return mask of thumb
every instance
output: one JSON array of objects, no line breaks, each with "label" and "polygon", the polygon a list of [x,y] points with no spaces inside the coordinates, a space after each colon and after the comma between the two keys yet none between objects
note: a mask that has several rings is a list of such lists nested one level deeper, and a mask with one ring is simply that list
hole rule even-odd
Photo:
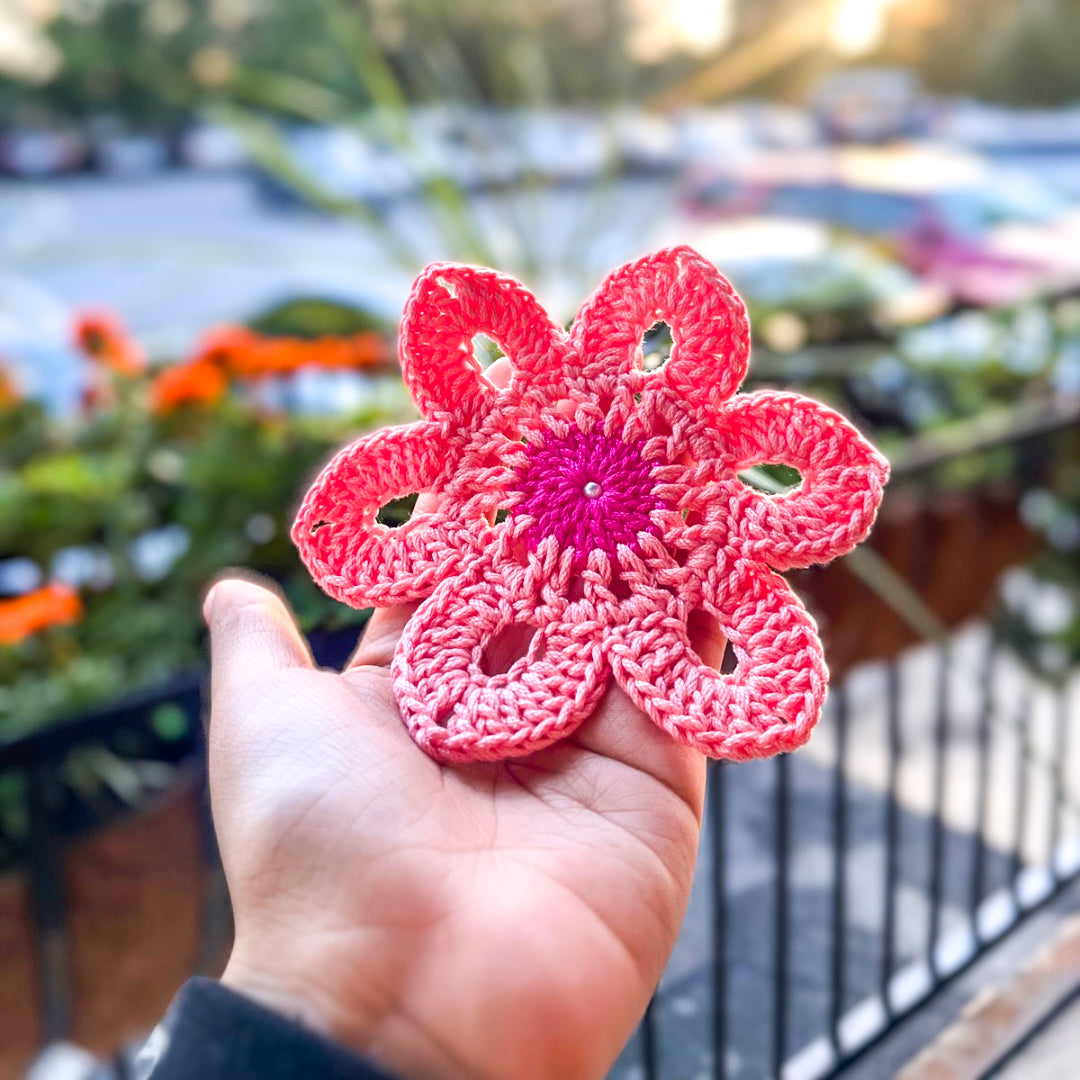
[{"label": "thumb", "polygon": [[207,595],[203,609],[211,640],[211,693],[214,700],[262,682],[267,676],[288,668],[313,668],[314,664],[306,643],[285,603],[276,593],[253,582],[235,578],[218,581]]}]

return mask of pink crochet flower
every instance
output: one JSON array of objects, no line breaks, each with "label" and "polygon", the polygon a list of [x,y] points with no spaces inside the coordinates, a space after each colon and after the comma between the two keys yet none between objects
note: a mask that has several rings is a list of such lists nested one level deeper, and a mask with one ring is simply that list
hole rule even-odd
[{"label": "pink crochet flower", "polygon": [[[838,414],[796,394],[768,392],[734,396],[748,366],[749,328],[743,303],[712,265],[687,246],[658,252],[614,271],[582,309],[569,333],[552,322],[521,283],[489,270],[449,264],[432,265],[418,278],[404,313],[399,353],[406,382],[425,420],[372,433],[337,454],[307,493],[292,534],[313,577],[330,595],[357,608],[423,601],[407,623],[391,668],[400,712],[415,741],[434,758],[451,763],[528,755],[572,732],[590,715],[613,675],[637,706],[674,737],[714,757],[746,759],[794,749],[806,740],[820,713],[828,676],[814,622],[777,571],[823,562],[851,549],[870,530],[888,474],[887,461]],[[687,618],[695,609],[707,612],[728,637],[738,661],[724,674],[703,663],[688,640]],[[785,463],[801,473],[801,485],[777,497],[741,483],[737,473],[757,463]],[[392,529],[377,523],[375,514],[387,501],[414,492],[433,492],[439,507]],[[522,624],[534,630],[528,651],[502,673],[484,670],[493,642]],[[492,336],[513,363],[507,388],[489,383],[473,353],[473,338]],[[653,373],[642,370],[641,336],[659,320],[671,326],[674,345],[668,361]]]}]

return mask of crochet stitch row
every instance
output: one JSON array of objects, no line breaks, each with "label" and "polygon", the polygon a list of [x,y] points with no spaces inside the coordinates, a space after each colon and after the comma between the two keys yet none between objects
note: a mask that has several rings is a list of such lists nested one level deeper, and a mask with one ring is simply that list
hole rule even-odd
[{"label": "crochet stitch row", "polygon": [[[418,745],[441,761],[494,760],[531,753],[570,733],[590,715],[612,676],[638,706],[672,736],[714,757],[745,759],[793,749],[806,740],[820,713],[828,676],[815,624],[777,571],[828,561],[866,537],[888,476],[887,461],[840,415],[810,399],[776,391],[734,396],[749,365],[749,328],[744,306],[722,274],[696,252],[681,246],[656,253],[614,271],[582,309],[568,333],[552,321],[521,283],[491,270],[437,263],[419,276],[405,310],[400,341],[403,375],[424,419],[364,437],[335,456],[304,499],[292,535],[312,575],[331,596],[358,607],[423,601],[407,623],[393,661],[394,686],[403,719]],[[726,635],[738,660],[733,672],[721,673],[702,662],[690,643],[686,622],[694,610],[704,610]],[[802,474],[798,488],[774,497],[740,482],[738,472],[760,463],[785,463]],[[487,674],[484,657],[500,636],[521,624],[533,628],[531,646],[506,672]],[[376,513],[389,500],[414,492],[433,492],[439,506],[392,530],[377,523]],[[488,382],[471,346],[478,333],[493,337],[514,365],[507,388]],[[666,364],[648,374],[642,369],[641,336],[660,320],[670,325],[674,344]]]}]

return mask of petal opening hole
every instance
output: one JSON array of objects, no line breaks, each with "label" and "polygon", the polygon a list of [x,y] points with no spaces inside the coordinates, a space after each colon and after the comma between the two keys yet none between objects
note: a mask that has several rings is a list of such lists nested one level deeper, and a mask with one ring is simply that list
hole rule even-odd
[{"label": "petal opening hole", "polygon": [[762,463],[739,472],[739,479],[749,487],[767,494],[784,494],[799,486],[803,480],[801,474],[793,467],[780,463]]},{"label": "petal opening hole", "polygon": [[471,340],[471,347],[473,355],[479,363],[482,369],[488,369],[493,362],[505,354],[494,339],[487,334],[479,333],[473,336]]},{"label": "petal opening hole", "polygon": [[719,669],[722,674],[730,674],[735,671],[740,661],[740,655],[734,646],[730,641],[726,641],[723,658]]},{"label": "petal opening hole", "polygon": [[379,523],[390,528],[399,528],[408,522],[414,513],[417,496],[415,493],[391,501],[380,508],[377,514],[376,519]]},{"label": "petal opening hole", "polygon": [[647,373],[658,371],[669,360],[673,347],[673,340],[671,328],[667,323],[661,321],[656,323],[645,332],[642,339],[642,369]]},{"label": "petal opening hole", "polygon": [[733,672],[737,664],[737,655],[716,617],[707,611],[698,609],[691,612],[687,621],[687,629],[691,648],[703,664],[725,674]]},{"label": "petal opening hole", "polygon": [[432,719],[432,723],[437,726],[444,729],[448,727],[450,719],[453,714],[455,706],[453,702],[445,702],[439,706],[435,715]]},{"label": "petal opening hole", "polygon": [[650,419],[650,438],[661,436],[665,438],[670,438],[674,433],[674,429],[668,418],[657,410]]},{"label": "petal opening hole", "polygon": [[515,662],[527,656],[531,659],[538,659],[544,654],[545,646],[543,636],[539,634],[534,626],[522,623],[511,623],[501,629],[485,645],[480,660],[479,666],[483,673],[489,677],[507,673]]},{"label": "petal opening hole", "polygon": [[504,506],[494,506],[489,503],[483,511],[484,518],[489,526],[494,528],[503,524],[510,516],[512,512],[512,507]]}]

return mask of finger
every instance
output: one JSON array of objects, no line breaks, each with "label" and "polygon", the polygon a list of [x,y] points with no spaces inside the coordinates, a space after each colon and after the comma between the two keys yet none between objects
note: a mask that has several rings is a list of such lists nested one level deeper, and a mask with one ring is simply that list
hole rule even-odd
[{"label": "finger", "polygon": [[[574,737],[575,743],[585,749],[649,774],[685,801],[699,817],[702,812],[706,771],[704,755],[673,739],[636,706],[621,688],[612,684],[595,713]],[[689,615],[687,627],[691,645],[704,663],[719,670],[727,648],[727,640],[717,621],[705,612],[695,611]]]},{"label": "finger", "polygon": [[[358,643],[342,671],[346,672],[358,666],[389,666],[398,640],[408,619],[416,609],[418,603],[408,603],[374,610],[370,617]],[[421,493],[417,498],[412,515],[435,512],[438,508],[439,500],[433,493]]]},{"label": "finger", "polygon": [[493,385],[499,388],[504,388],[508,386],[514,369],[509,357],[503,356],[497,359],[485,370],[484,375]]},{"label": "finger", "polygon": [[705,777],[705,759],[700,753],[673,739],[637,708],[621,688],[612,683],[596,711],[570,740],[573,744],[587,751],[618,762],[651,776],[688,804],[699,818],[702,812]]},{"label": "finger", "polygon": [[232,578],[217,582],[210,590],[204,603],[204,615],[210,631],[211,645],[211,694],[215,701],[241,687],[253,685],[270,675],[289,668],[313,668],[314,664],[306,643],[284,601],[274,592],[252,581]]},{"label": "finger", "polygon": [[347,672],[358,667],[389,667],[398,641],[408,620],[418,607],[419,603],[408,603],[375,610],[370,617],[359,641],[343,670]]},{"label": "finger", "polygon": [[[407,622],[417,607],[418,603],[410,603],[374,610],[354,651],[343,670],[347,672],[357,667],[368,666],[388,667],[392,660],[395,648]],[[486,378],[495,386],[503,388],[508,385],[513,372],[513,365],[505,355],[493,362],[484,372]],[[438,497],[430,492],[418,495],[413,514],[432,513],[440,507]]]},{"label": "finger", "polygon": [[723,664],[728,642],[716,619],[703,610],[696,610],[691,612],[687,621],[688,634],[691,645],[704,664],[719,671]]}]

